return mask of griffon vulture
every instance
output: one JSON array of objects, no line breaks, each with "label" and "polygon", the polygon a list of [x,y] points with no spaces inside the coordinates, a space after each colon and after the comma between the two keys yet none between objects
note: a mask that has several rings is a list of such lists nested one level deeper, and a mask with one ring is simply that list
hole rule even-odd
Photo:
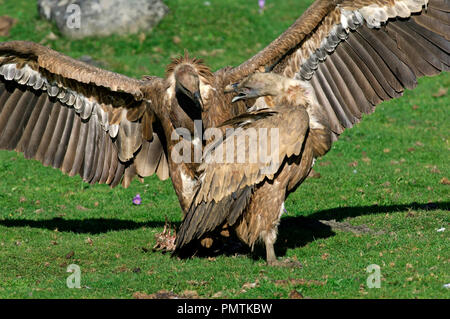
[{"label": "griffon vulture", "polygon": [[[277,236],[277,228],[286,197],[298,187],[308,175],[316,158],[325,155],[342,132],[360,121],[362,115],[373,112],[376,105],[382,101],[401,96],[405,88],[415,88],[417,76],[434,75],[449,69],[450,1],[416,0],[394,1],[370,1],[317,1],[281,36],[251,60],[231,71],[230,77],[238,82],[227,86],[224,91],[237,93],[232,102],[256,99],[248,112],[223,123],[238,129],[222,141],[208,145],[204,159],[198,170],[199,187],[177,235],[175,252],[182,253],[189,243],[211,233],[222,225],[231,226],[241,240],[251,247],[259,240],[265,244],[267,263],[273,265],[296,265],[295,261],[277,261],[273,246]],[[264,148],[255,148],[246,140],[251,130],[267,129],[261,134],[267,134],[267,145],[273,128],[277,128],[278,147],[275,152],[271,143]],[[273,73],[254,73],[242,80],[242,74],[252,73],[261,64],[270,69]],[[265,151],[269,153],[269,161],[263,163],[259,160]],[[238,153],[245,157],[245,163],[238,161]],[[256,149],[256,162],[250,160]],[[224,158],[231,153],[231,160]]]},{"label": "griffon vulture", "polygon": [[[448,0],[317,0],[291,27],[255,56],[237,67],[226,67],[213,73],[199,61],[186,56],[172,62],[165,78],[149,77],[137,80],[85,64],[34,43],[16,41],[0,43],[0,148],[16,150],[71,175],[80,174],[85,181],[127,186],[134,176],[144,177],[156,173],[162,180],[170,176],[185,216],[177,243],[177,251],[193,240],[201,239],[220,227],[243,225],[248,211],[261,215],[265,207],[252,207],[259,193],[271,203],[275,194],[279,213],[286,195],[298,185],[290,185],[278,194],[259,191],[267,181],[270,185],[271,176],[253,176],[240,186],[236,184],[235,176],[245,176],[245,168],[242,164],[237,175],[214,174],[214,178],[205,183],[211,174],[206,165],[198,168],[198,163],[177,163],[171,156],[176,142],[172,138],[177,127],[194,131],[194,119],[202,119],[203,129],[218,127],[225,131],[224,123],[243,126],[248,119],[254,126],[289,114],[290,101],[277,101],[284,93],[276,92],[272,97],[259,93],[251,100],[231,102],[235,95],[229,86],[235,83],[243,83],[250,74],[269,71],[301,83],[299,91],[288,95],[303,95],[301,109],[295,106],[291,112],[300,114],[302,126],[294,145],[302,145],[300,154],[293,148],[296,158],[300,157],[301,174],[308,172],[315,158],[324,154],[343,131],[358,122],[363,114],[372,112],[376,104],[402,94],[404,88],[414,88],[418,76],[436,74],[449,68],[449,17],[450,5]],[[265,230],[249,227],[247,238],[240,237],[251,245],[258,239],[263,240],[270,251],[276,236],[276,225]],[[231,120],[244,111],[246,107],[251,107],[249,114]],[[289,146],[282,162],[291,162]],[[202,212],[204,219],[196,219],[197,212]],[[273,263],[274,255],[270,252],[268,261]],[[301,181],[301,176],[285,178]],[[259,110],[274,107],[274,112]],[[193,148],[195,141],[187,139]],[[244,195],[238,196],[245,189]]]},{"label": "griffon vulture", "polygon": [[184,128],[194,132],[194,119],[201,119],[203,103],[200,93],[213,78],[212,72],[198,60],[185,56],[174,60],[168,67],[166,78],[146,77],[138,80],[91,66],[58,53],[35,43],[15,41],[0,43],[0,148],[23,152],[26,158],[37,159],[47,166],[52,166],[71,176],[79,174],[86,183],[105,183],[113,187],[120,183],[127,188],[134,176],[143,177],[156,173],[161,180],[171,178],[183,211],[189,207],[190,201],[183,179],[193,178],[195,163],[175,163],[170,156],[173,146],[180,141],[171,138],[175,128]]}]

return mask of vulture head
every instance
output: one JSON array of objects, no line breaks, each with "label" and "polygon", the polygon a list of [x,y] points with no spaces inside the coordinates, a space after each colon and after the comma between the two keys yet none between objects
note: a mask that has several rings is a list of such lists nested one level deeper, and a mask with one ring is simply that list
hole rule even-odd
[{"label": "vulture head", "polygon": [[[230,92],[234,92],[238,94],[232,99],[232,102],[243,100],[256,99],[260,97],[264,97],[263,108],[272,108],[278,105],[303,105],[305,106],[314,102],[308,96],[310,89],[308,85],[297,80],[273,73],[255,73],[246,77],[241,82],[226,86],[225,89],[225,93]],[[256,110],[260,108],[258,104],[254,103],[248,110]]]},{"label": "vulture head", "polygon": [[234,102],[240,100],[256,98],[264,96],[276,96],[285,91],[285,89],[290,85],[288,85],[291,80],[287,78],[274,73],[255,73],[250,75],[243,80],[241,82],[229,85],[225,89],[225,93],[231,92],[235,92],[238,94],[231,100]]},{"label": "vulture head", "polygon": [[[178,100],[179,99],[187,98],[191,100],[190,106],[195,109],[201,112],[203,109],[203,103],[200,91],[200,81],[199,76],[197,72],[194,67],[188,64],[184,63],[176,68],[174,73],[175,87],[175,92]],[[179,105],[183,106],[184,102]]]},{"label": "vulture head", "polygon": [[168,84],[169,95],[172,99],[170,113],[170,118],[175,128],[181,127],[185,127],[193,132],[193,120],[202,120],[202,113],[205,109],[204,105],[204,87],[213,81],[213,76],[209,68],[205,66],[201,60],[189,57],[187,53],[183,56],[173,59],[167,68],[166,77]]}]

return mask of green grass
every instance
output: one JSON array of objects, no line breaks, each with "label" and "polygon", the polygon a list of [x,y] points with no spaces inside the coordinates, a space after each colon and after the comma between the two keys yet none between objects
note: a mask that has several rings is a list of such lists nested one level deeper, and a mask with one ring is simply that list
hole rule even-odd
[{"label": "green grass", "polygon": [[[294,288],[308,298],[449,298],[449,290],[442,287],[450,282],[449,207],[449,186],[439,182],[445,177],[449,178],[449,127],[450,101],[448,95],[433,97],[440,88],[449,88],[449,73],[437,77],[421,79],[416,90],[406,92],[402,98],[382,104],[353,129],[346,131],[330,152],[315,165],[322,178],[308,179],[286,202],[287,213],[282,219],[276,250],[279,256],[297,258],[303,265],[302,269],[266,268],[263,258],[247,256],[222,256],[181,260],[149,250],[154,243],[154,235],[162,230],[165,216],[174,223],[181,222],[181,211],[170,181],[161,182],[156,177],[146,178],[144,184],[134,181],[128,189],[84,184],[79,177],[72,178],[13,152],[0,151],[0,298],[131,298],[135,292],[151,294],[164,289],[180,295],[187,290],[196,290],[201,297],[211,297],[219,292],[226,298],[286,298]],[[72,41],[62,38],[51,24],[38,18],[35,1],[21,0],[0,0],[0,15],[8,15],[19,19],[9,37],[0,40],[28,40],[43,43],[74,58],[87,54],[104,63],[105,68],[136,77],[146,74],[162,76],[171,56],[180,55],[186,47],[193,55],[201,57],[214,69],[227,65],[237,65],[256,53],[288,27],[312,1],[270,0],[265,15],[259,15],[256,1],[211,1],[210,7],[196,0],[171,0],[166,2],[172,12],[153,30],[143,36],[136,35]],[[360,234],[332,229],[314,220],[333,220],[355,226],[365,225],[373,231]],[[81,289],[66,288],[67,266],[73,263],[81,266]],[[381,268],[381,289],[368,289],[366,267],[377,263]],[[144,200],[141,206],[132,206],[132,197],[139,192]],[[243,284],[257,282],[256,288],[242,290]],[[45,40],[50,31],[59,37],[55,40]],[[180,36],[181,43],[174,43],[173,36]],[[447,228],[444,232],[436,232],[441,227]]]}]

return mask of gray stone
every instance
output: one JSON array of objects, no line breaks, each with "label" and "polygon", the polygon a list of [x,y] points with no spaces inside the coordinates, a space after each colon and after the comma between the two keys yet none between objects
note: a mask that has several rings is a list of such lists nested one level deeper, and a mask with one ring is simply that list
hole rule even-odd
[{"label": "gray stone", "polygon": [[160,0],[38,0],[38,9],[41,16],[47,20],[54,21],[62,34],[71,38],[81,38],[91,36],[107,36],[113,34],[118,34],[123,35],[136,33],[140,31],[148,31],[154,27],[168,12],[168,7]]}]

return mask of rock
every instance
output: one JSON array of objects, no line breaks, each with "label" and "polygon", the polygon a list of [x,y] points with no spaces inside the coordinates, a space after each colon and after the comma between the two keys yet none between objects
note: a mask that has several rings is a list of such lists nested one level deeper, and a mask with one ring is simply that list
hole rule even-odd
[{"label": "rock", "polygon": [[38,9],[41,16],[46,19],[55,22],[58,28],[63,35],[72,38],[80,38],[92,36],[107,36],[113,34],[123,35],[137,33],[143,30],[148,31],[156,25],[168,12],[168,7],[160,0],[56,0],[38,0]]}]

